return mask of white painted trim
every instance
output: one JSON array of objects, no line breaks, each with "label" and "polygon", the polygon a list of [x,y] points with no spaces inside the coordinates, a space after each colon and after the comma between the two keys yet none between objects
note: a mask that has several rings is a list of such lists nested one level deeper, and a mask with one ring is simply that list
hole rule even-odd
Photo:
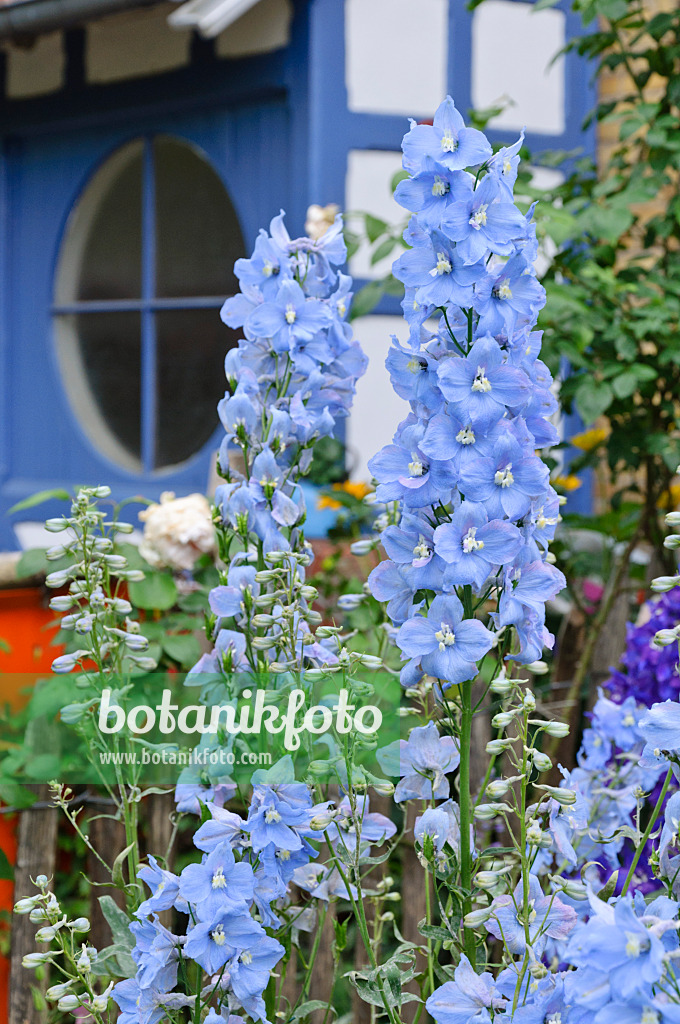
[{"label": "white painted trim", "polygon": [[222,32],[257,4],[260,0],[189,0],[168,16],[168,23],[172,28],[179,29],[191,28],[198,30],[205,38],[213,38]]}]

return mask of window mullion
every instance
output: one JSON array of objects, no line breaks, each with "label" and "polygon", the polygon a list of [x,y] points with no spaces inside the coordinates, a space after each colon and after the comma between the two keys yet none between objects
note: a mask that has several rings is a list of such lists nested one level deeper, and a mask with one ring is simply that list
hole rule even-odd
[{"label": "window mullion", "polygon": [[157,419],[157,364],[155,315],[151,304],[156,292],[156,210],[154,152],[152,137],[148,136],[144,142],[142,193],[142,253],[141,366],[141,454],[144,473],[151,473],[155,466]]}]

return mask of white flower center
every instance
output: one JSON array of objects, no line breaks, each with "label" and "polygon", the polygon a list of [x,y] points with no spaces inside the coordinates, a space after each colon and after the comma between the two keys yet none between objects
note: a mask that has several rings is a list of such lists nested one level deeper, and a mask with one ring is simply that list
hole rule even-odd
[{"label": "white flower center", "polygon": [[269,261],[265,261],[263,265],[262,272],[263,276],[267,278],[271,277],[275,271],[274,265]]},{"label": "white flower center", "polygon": [[246,965],[252,963],[253,957],[251,953],[246,950],[241,953],[239,958],[240,962]]},{"label": "white flower center", "polygon": [[227,883],[224,875],[223,868],[219,867],[212,876],[212,880],[211,884],[213,889],[221,889],[225,888]]},{"label": "white flower center", "polygon": [[509,278],[504,280],[501,284],[494,289],[495,297],[501,300],[506,300],[512,298],[512,291],[509,285]]},{"label": "white flower center", "polygon": [[450,261],[445,252],[437,252],[437,263],[435,269],[435,274],[440,276],[442,275],[451,273],[452,269]]},{"label": "white flower center", "polygon": [[494,479],[494,483],[498,486],[505,488],[511,486],[514,482],[514,477],[511,471],[513,466],[510,463],[505,469],[496,471]]},{"label": "white flower center", "polygon": [[418,477],[422,476],[424,472],[424,468],[423,464],[416,454],[412,452],[412,460],[408,465],[408,469],[410,477]]},{"label": "white flower center", "polygon": [[473,430],[469,427],[465,427],[460,430],[456,436],[456,441],[462,445],[468,445],[476,443],[476,438]]},{"label": "white flower center", "polygon": [[286,305],[285,317],[287,324],[293,324],[296,320],[296,316],[297,316],[295,308],[291,302]]},{"label": "white flower center", "polygon": [[479,366],[472,384],[471,390],[477,392],[487,392],[491,390],[491,384],[485,374],[485,367]]},{"label": "white flower center", "polygon": [[455,636],[449,625],[445,623],[440,623],[440,630],[435,633],[435,638],[438,642],[439,648],[440,651],[444,651],[446,648],[455,644]]},{"label": "white flower center", "polygon": [[276,852],[276,857],[282,861],[287,862],[290,858],[290,850],[283,849]]},{"label": "white flower center", "polygon": [[470,527],[463,538],[462,543],[463,552],[467,554],[484,548],[484,542],[476,539],[477,527]]},{"label": "white flower center", "polygon": [[275,809],[270,809],[265,812],[265,820],[266,824],[277,823],[281,821],[281,814]]},{"label": "white flower center", "polygon": [[469,218],[469,223],[475,230],[479,230],[481,226],[485,226],[487,222],[487,212],[488,204],[481,204],[475,213]]},{"label": "white flower center", "polygon": [[337,303],[337,309],[339,316],[343,317],[345,314],[347,309],[346,304],[344,300],[339,300]]},{"label": "white flower center", "polygon": [[502,168],[502,173],[505,175],[510,174],[512,169],[512,163],[510,157],[505,157]]},{"label": "white flower center", "polygon": [[658,1024],[661,1019],[659,1013],[651,1007],[644,1007],[639,1024]]},{"label": "white flower center", "polygon": [[642,950],[642,942],[639,936],[634,933],[626,932],[626,936],[627,940],[625,949],[626,955],[632,958],[638,958]]},{"label": "white flower center", "polygon": [[539,529],[543,529],[547,526],[557,525],[557,517],[546,517],[544,513],[544,509],[542,506],[537,514],[536,523],[536,527]]},{"label": "white flower center", "polygon": [[443,133],[441,144],[441,148],[443,152],[455,152],[458,147],[458,140],[453,137],[452,132],[448,130]]},{"label": "white flower center", "polygon": [[423,535],[420,535],[417,545],[413,548],[413,554],[418,558],[427,558],[431,553]]},{"label": "white flower center", "polygon": [[222,924],[219,924],[211,933],[211,937],[215,944],[219,946],[224,946],[226,939]]},{"label": "white flower center", "polygon": [[438,175],[435,176],[432,188],[432,195],[438,197],[442,197],[450,191],[449,183]]},{"label": "white flower center", "polygon": [[420,372],[423,368],[421,363],[419,359],[414,356],[408,362],[406,367],[411,373],[416,374]]},{"label": "white flower center", "polygon": [[636,722],[635,718],[629,711],[625,716],[623,720],[623,725],[628,727],[635,726]]},{"label": "white flower center", "polygon": [[528,921],[531,925],[536,919],[537,913],[534,906],[534,899],[529,902],[530,909],[531,907],[528,917]]},{"label": "white flower center", "polygon": [[545,1020],[545,1024],[561,1024],[562,1020],[561,1012],[557,1011],[548,1015]]}]

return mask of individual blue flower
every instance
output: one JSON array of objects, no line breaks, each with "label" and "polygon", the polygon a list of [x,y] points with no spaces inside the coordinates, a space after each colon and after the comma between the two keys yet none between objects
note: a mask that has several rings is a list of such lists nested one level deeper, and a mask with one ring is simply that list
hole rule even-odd
[{"label": "individual blue flower", "polygon": [[471,190],[466,174],[460,171],[453,171],[427,156],[423,162],[422,169],[412,176],[399,182],[394,194],[395,201],[408,210],[417,213],[419,223],[429,230],[439,229],[450,205],[458,202]]},{"label": "individual blue flower", "polygon": [[248,259],[242,258],[237,260],[234,266],[234,271],[242,287],[247,286],[254,286],[258,288],[267,300],[275,296],[280,286],[282,280],[291,278],[291,271],[284,253],[264,229],[260,229],[253,251],[252,256]]},{"label": "individual blue flower", "polygon": [[603,1007],[596,1013],[593,1019],[593,1024],[680,1024],[680,1003],[670,1001],[667,995],[661,994],[657,996],[649,996],[637,995],[632,1000],[622,1001],[614,1000]]},{"label": "individual blue flower", "polygon": [[509,569],[505,575],[503,589],[500,597],[497,621],[499,626],[516,625],[520,624],[526,616],[526,610],[530,609],[539,612],[547,601],[555,597],[566,585],[564,575],[554,566],[540,560],[535,560],[525,564],[521,563]]},{"label": "individual blue flower", "polygon": [[476,264],[490,252],[508,257],[512,252],[515,240],[523,238],[526,232],[525,218],[512,201],[507,200],[494,176],[489,174],[484,177],[474,190],[470,186],[467,196],[462,196],[446,210],[441,230],[448,237],[456,242],[456,252],[462,257],[465,264]]},{"label": "individual blue flower", "polygon": [[450,799],[436,807],[427,809],[423,814],[416,819],[414,826],[414,836],[422,847],[425,835],[429,836],[433,842],[435,853],[443,855],[439,861],[440,867],[445,867],[446,859],[443,848],[447,845],[457,853],[460,847],[460,818],[458,805]]},{"label": "individual blue flower", "polygon": [[477,673],[477,662],[492,648],[494,641],[493,634],[477,619],[465,619],[462,605],[455,595],[439,596],[434,599],[426,616],[418,615],[402,624],[397,634],[397,644],[405,658],[418,658],[423,671],[447,684],[456,684],[475,677]]},{"label": "individual blue flower", "polygon": [[422,606],[422,601],[415,604],[413,599],[418,587],[413,578],[413,571],[404,565],[399,565],[388,559],[381,562],[369,575],[368,584],[371,594],[376,600],[386,603],[386,611],[390,618],[396,625],[400,625],[410,614],[414,607],[418,608]]},{"label": "individual blue flower", "polygon": [[395,802],[402,802],[412,799],[441,799],[449,796],[449,785],[446,775],[455,770],[460,760],[459,750],[451,736],[440,736],[434,721],[412,729],[408,741],[399,740],[378,751],[376,756],[380,765],[388,775],[401,777],[394,794]]},{"label": "individual blue flower", "polygon": [[497,996],[493,976],[488,972],[478,975],[472,967],[466,954],[461,954],[460,961],[454,972],[454,981],[448,981],[434,991],[425,1004],[427,1011],[437,1024],[486,1024],[491,1020],[489,1009],[501,1010],[506,1002]]},{"label": "individual blue flower", "polygon": [[208,802],[207,807],[211,814],[211,818],[203,822],[194,835],[193,840],[195,846],[202,851],[210,853],[226,841],[233,846],[241,844],[245,836],[243,819],[236,813]]},{"label": "individual blue flower", "polygon": [[264,935],[260,937],[253,936],[251,942],[244,946],[232,960],[229,966],[229,980],[231,989],[245,1011],[255,1020],[266,1021],[266,1011],[262,995],[268,984],[274,968],[284,955],[286,949],[276,940]]},{"label": "individual blue flower", "polygon": [[361,844],[378,844],[393,837],[396,832],[396,827],[392,821],[379,813],[369,811],[369,797],[358,796],[357,801],[357,815],[353,814],[349,797],[344,797],[337,808],[336,815],[326,831],[330,842],[350,851],[354,851],[360,835]]},{"label": "individual blue flower", "polygon": [[441,407],[443,403],[443,398],[437,383],[437,364],[426,353],[403,347],[397,338],[393,337],[391,346],[385,364],[388,370],[393,388],[400,397],[412,402],[417,408],[430,413]]},{"label": "individual blue flower", "polygon": [[490,174],[497,178],[507,197],[512,200],[514,187],[517,177],[518,168],[520,160],[519,153],[524,141],[524,129],[517,142],[508,147],[502,147],[488,160],[487,165]]},{"label": "individual blue flower", "polygon": [[462,306],[470,306],[473,300],[473,286],[479,276],[479,269],[465,264],[456,251],[454,244],[436,231],[422,243],[404,253],[393,265],[393,275],[408,287],[415,287],[417,303],[442,307],[450,303]]},{"label": "individual blue flower", "polygon": [[155,1024],[167,1018],[166,1012],[162,1004],[162,994],[150,989],[142,989],[136,978],[120,980],[113,988],[111,997],[119,1008],[118,1024]]},{"label": "individual blue flower", "polygon": [[680,751],[680,704],[669,699],[661,703],[655,703],[646,712],[639,721],[638,726],[647,746],[645,753],[650,753],[657,757],[656,751],[677,756]]},{"label": "individual blue flower", "polygon": [[191,864],[184,868],[179,880],[179,890],[182,897],[193,907],[198,918],[202,920],[211,919],[219,912],[228,913],[243,913],[252,899],[254,882],[252,866],[244,862],[236,862],[231,846],[228,842],[224,842],[207,855],[200,864]]},{"label": "individual blue flower", "polygon": [[328,310],[320,301],[306,297],[300,285],[294,280],[283,281],[274,300],[259,305],[249,316],[246,326],[251,334],[272,339],[276,351],[283,352],[293,348],[296,341],[311,341],[319,331],[330,323]]},{"label": "individual blue flower", "polygon": [[266,936],[264,929],[248,914],[239,914],[219,913],[211,920],[198,921],[189,931],[183,949],[184,954],[195,961],[210,975],[218,973],[230,959],[252,944],[263,940]]},{"label": "individual blue flower", "polygon": [[453,357],[445,360],[440,364],[439,379],[442,392],[451,405],[458,419],[486,432],[502,418],[507,407],[516,408],[524,402],[530,389],[530,383],[523,371],[508,365],[499,345],[491,336],[479,337],[465,358]]},{"label": "individual blue flower", "polygon": [[398,524],[388,527],[382,534],[382,543],[388,556],[398,565],[410,567],[409,584],[414,589],[437,589],[441,584],[445,568],[445,564],[442,558],[435,554],[434,529],[425,516],[405,513]]},{"label": "individual blue flower", "polygon": [[568,942],[565,955],[567,960],[577,967],[590,967],[606,973],[612,992],[627,999],[636,993],[649,991],[649,987],[661,979],[665,964],[663,943],[652,928],[637,916],[634,910],[632,896],[621,897],[613,907],[594,897],[590,897],[593,913],[586,925],[576,930]]},{"label": "individual blue flower", "polygon": [[434,533],[435,550],[448,565],[444,580],[447,589],[457,586],[472,584],[478,591],[483,586],[493,567],[500,566],[514,559],[522,543],[522,537],[516,526],[500,520],[490,521],[484,505],[465,501],[455,511],[450,522],[438,526]]},{"label": "individual blue flower", "polygon": [[428,157],[454,171],[481,164],[492,156],[490,144],[482,132],[465,126],[463,118],[457,110],[451,97],[447,96],[437,109],[432,125],[418,124],[411,120],[411,130],[403,138],[404,168],[415,174],[423,168]]},{"label": "individual blue flower", "polygon": [[523,253],[518,253],[509,259],[505,265],[487,267],[487,275],[476,284],[474,303],[475,310],[480,314],[477,329],[479,333],[487,332],[494,335],[504,332],[510,337],[518,324],[522,325],[532,319],[545,302],[545,291],[531,272],[531,267]]},{"label": "individual blue flower", "polygon": [[306,834],[309,828],[310,814],[308,807],[291,804],[274,786],[255,785],[247,821],[243,827],[250,835],[253,849],[256,853],[272,843],[279,849],[286,849],[290,851],[299,850],[302,846],[301,832]]},{"label": "individual blue flower", "polygon": [[512,521],[520,519],[529,511],[532,501],[544,493],[548,485],[549,472],[547,467],[533,451],[523,449],[510,434],[497,440],[491,458],[481,457],[461,470],[460,488],[467,498],[476,502],[484,502],[491,519],[507,517]]},{"label": "individual blue flower", "polygon": [[165,992],[171,991],[176,984],[178,971],[180,940],[159,922],[156,916],[154,920],[132,921],[129,929],[135,937],[136,943],[130,955],[137,966],[137,979],[141,989],[153,989]]},{"label": "individual blue flower", "polygon": [[470,420],[461,419],[450,405],[446,412],[432,416],[419,446],[422,452],[430,459],[449,462],[454,472],[459,475],[461,466],[469,464],[478,456],[491,456],[495,442],[501,435],[501,427],[499,422],[487,430],[474,429]]},{"label": "individual blue flower", "polygon": [[[529,943],[535,955],[540,957],[545,949],[549,938],[564,941],[577,923],[577,915],[573,908],[560,901],[557,897],[544,895],[539,881],[533,873],[529,880]],[[487,931],[502,942],[512,954],[523,954],[528,946],[523,913],[523,882],[520,881],[513,894],[498,896],[492,902],[493,915],[486,923]]]},{"label": "individual blue flower", "polygon": [[169,909],[174,905],[179,892],[179,880],[175,874],[160,867],[154,855],[148,855],[149,866],[141,866],[138,872],[138,877],[148,885],[152,893],[140,906],[136,912],[139,917]]}]

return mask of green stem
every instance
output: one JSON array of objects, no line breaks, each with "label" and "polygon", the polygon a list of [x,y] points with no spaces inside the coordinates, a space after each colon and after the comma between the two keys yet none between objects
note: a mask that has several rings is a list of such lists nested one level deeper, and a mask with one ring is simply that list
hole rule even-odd
[{"label": "green stem", "polygon": [[[460,842],[461,858],[461,887],[463,891],[463,918],[471,911],[471,895],[472,863],[470,843],[470,830],[472,813],[470,787],[470,763],[472,716],[472,683],[468,681],[461,684],[460,691],[462,709],[461,716],[459,783]],[[463,944],[465,952],[474,968],[475,962],[475,938],[473,930],[463,927]]]},{"label": "green stem", "polygon": [[647,842],[662,808],[665,797],[672,778],[672,767],[669,767],[664,782],[662,789],[657,801],[646,829],[637,848],[629,869],[622,891],[622,895],[626,895],[634,874],[635,869],[645,846]]}]

